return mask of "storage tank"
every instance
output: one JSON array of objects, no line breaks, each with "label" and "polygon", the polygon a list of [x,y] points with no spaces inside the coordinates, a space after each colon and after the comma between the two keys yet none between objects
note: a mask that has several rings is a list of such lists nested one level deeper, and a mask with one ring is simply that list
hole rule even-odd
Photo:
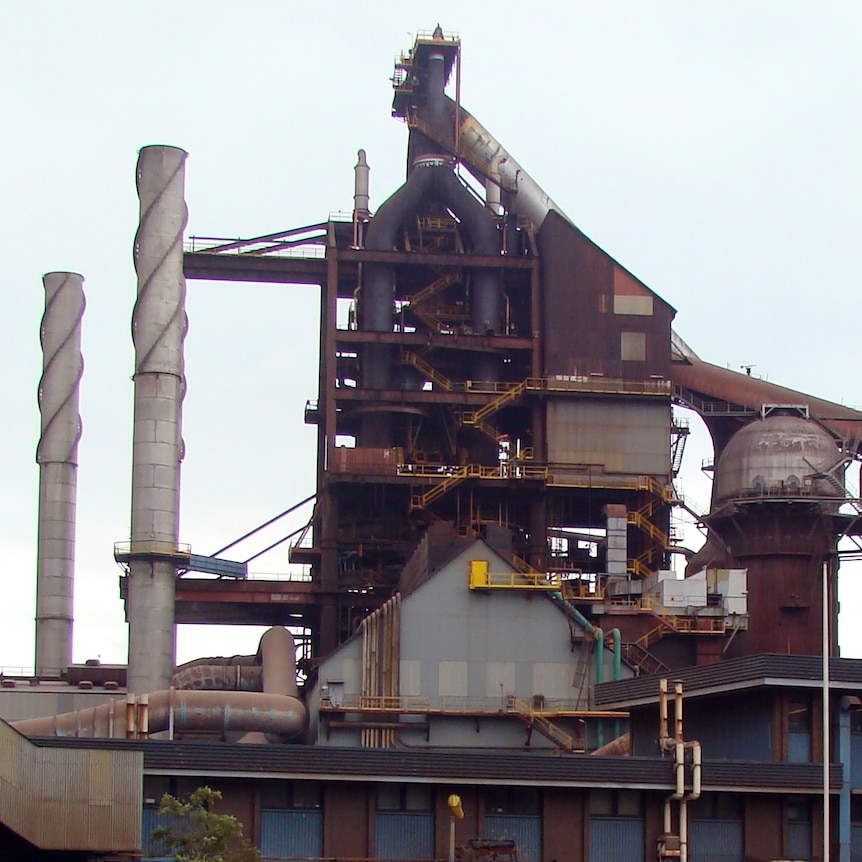
[{"label": "storage tank", "polygon": [[[743,427],[729,440],[716,465],[711,513],[706,520],[714,534],[710,541],[723,545],[727,558],[748,569],[748,631],[740,631],[729,643],[727,657],[766,652],[806,654],[819,654],[822,647],[822,571],[826,563],[831,619],[836,620],[835,582],[837,541],[847,518],[839,512],[845,494],[843,482],[844,463],[839,446],[830,433],[817,423],[787,410],[775,412]],[[833,653],[837,648],[834,623],[832,627]]]}]

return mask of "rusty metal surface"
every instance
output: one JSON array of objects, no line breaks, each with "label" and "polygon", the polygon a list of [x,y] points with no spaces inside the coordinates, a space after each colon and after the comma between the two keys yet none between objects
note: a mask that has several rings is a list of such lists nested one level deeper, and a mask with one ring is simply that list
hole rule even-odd
[{"label": "rusty metal surface", "polygon": [[[757,412],[763,404],[784,404],[807,405],[811,418],[818,420],[840,438],[858,441],[862,436],[862,412],[751,376],[704,362],[694,357],[689,357],[689,362],[673,362],[672,379],[676,385],[703,398],[740,405]],[[699,405],[695,402],[692,407],[699,410]]]}]

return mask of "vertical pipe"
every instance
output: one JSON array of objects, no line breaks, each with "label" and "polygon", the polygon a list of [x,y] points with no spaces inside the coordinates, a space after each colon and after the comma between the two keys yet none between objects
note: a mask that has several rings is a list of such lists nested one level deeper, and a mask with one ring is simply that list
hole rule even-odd
[{"label": "vertical pipe", "polygon": [[183,344],[187,328],[182,238],[188,215],[183,195],[186,151],[168,146],[150,146],[140,150],[137,168],[137,186],[140,203],[140,221],[133,248],[138,285],[132,320],[132,335],[135,348],[133,462],[131,528],[132,552],[141,551],[145,555],[129,564],[127,612],[129,623],[129,689],[140,693],[169,688],[175,664],[175,566],[170,556],[176,550],[179,524],[179,483],[182,452],[181,413],[185,387]]},{"label": "vertical pipe", "polygon": [[839,759],[843,767],[843,773],[839,804],[838,830],[839,836],[839,862],[851,862],[851,795],[852,789],[851,760],[851,702],[850,698],[842,697],[839,715]]},{"label": "vertical pipe", "polygon": [[659,695],[660,717],[660,743],[663,751],[665,743],[668,738],[668,699],[667,695],[668,691],[666,678],[659,679]]},{"label": "vertical pipe", "polygon": [[40,334],[43,353],[43,370],[38,389],[38,400],[41,417],[41,434],[35,457],[40,469],[37,569],[35,672],[37,676],[58,676],[71,662],[75,539],[75,516],[77,489],[77,450],[81,432],[79,409],[79,385],[84,370],[81,352],[81,323],[85,305],[82,275],[64,272],[52,272],[44,276],[45,305]]},{"label": "vertical pipe", "polygon": [[824,862],[830,862],[830,807],[829,784],[830,742],[829,662],[830,648],[829,606],[828,595],[828,563],[824,561],[822,568],[822,667],[823,673],[822,696],[823,778],[823,858]]},{"label": "vertical pipe", "polygon": [[675,732],[674,737],[676,741],[683,741],[683,705],[682,682],[675,682],[674,686],[675,698]]},{"label": "vertical pipe", "polygon": [[688,858],[688,819],[687,804],[685,800],[680,801],[679,818],[679,828],[680,862],[687,862]]}]

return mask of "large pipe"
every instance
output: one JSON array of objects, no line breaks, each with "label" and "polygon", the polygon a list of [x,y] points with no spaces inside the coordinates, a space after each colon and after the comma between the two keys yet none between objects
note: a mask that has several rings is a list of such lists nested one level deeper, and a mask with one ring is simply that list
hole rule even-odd
[{"label": "large pipe", "polygon": [[138,280],[137,297],[132,316],[132,335],[135,349],[133,463],[131,529],[132,551],[152,555],[130,563],[127,605],[129,628],[129,689],[139,693],[169,688],[175,661],[175,565],[168,557],[175,551],[178,539],[180,462],[182,457],[181,412],[185,386],[183,344],[187,329],[182,239],[188,215],[184,197],[185,150],[166,146],[149,146],[140,151],[137,168],[137,188],[140,201],[140,222],[134,245],[134,260]]},{"label": "large pipe", "polygon": [[45,309],[41,324],[41,341],[43,353],[43,370],[38,389],[38,400],[41,417],[41,434],[36,454],[40,470],[37,570],[35,672],[37,676],[57,676],[71,663],[73,614],[73,591],[75,544],[75,519],[77,488],[77,451],[81,433],[79,409],[79,385],[84,370],[81,352],[81,323],[85,305],[82,275],[65,272],[52,272],[44,275]]},{"label": "large pipe", "polygon": [[[425,204],[440,202],[457,215],[475,254],[493,256],[501,254],[501,242],[493,217],[459,182],[447,160],[440,157],[426,157],[418,160],[408,181],[381,205],[366,231],[365,248],[372,251],[390,251],[395,248],[398,231]],[[393,324],[394,267],[387,264],[369,264],[360,295],[359,310],[359,328],[364,331],[390,332]],[[474,332],[486,334],[503,332],[505,306],[501,278],[498,270],[479,270],[474,271],[471,294],[471,324]],[[362,352],[362,387],[370,389],[386,389],[392,387],[391,374],[390,347],[386,345],[367,345]],[[361,443],[366,446],[389,446],[388,433],[379,416],[370,416]],[[489,354],[478,353],[469,372],[475,380],[495,380],[498,375],[495,358]]]},{"label": "large pipe", "polygon": [[[164,690],[150,693],[147,698],[148,732],[152,734],[167,730],[172,721],[174,729],[181,732],[186,731],[258,732],[289,738],[304,730],[307,712],[300,700],[289,696],[260,693],[187,690],[177,691]],[[113,735],[125,736],[130,731],[121,723],[111,722],[115,709],[112,702],[61,715],[22,720],[10,724],[25,736],[91,737],[104,738]],[[132,733],[138,733],[134,696],[127,711],[131,717]]]}]

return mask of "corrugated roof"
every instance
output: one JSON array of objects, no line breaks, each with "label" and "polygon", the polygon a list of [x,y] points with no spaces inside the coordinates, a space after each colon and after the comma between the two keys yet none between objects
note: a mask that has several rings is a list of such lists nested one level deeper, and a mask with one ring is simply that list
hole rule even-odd
[{"label": "corrugated roof", "polygon": [[[782,686],[817,686],[822,681],[822,659],[817,656],[774,654],[759,654],[710,664],[674,670],[664,674],[650,675],[598,684],[595,688],[595,703],[597,707],[619,709],[658,701],[659,694],[659,680],[664,676],[671,681],[682,681],[685,697],[773,685]],[[862,660],[833,658],[829,662],[830,685],[838,690],[862,688]]]},{"label": "corrugated roof", "polygon": [[[408,750],[341,748],[326,746],[258,745],[192,741],[128,740],[53,738],[33,739],[37,745],[56,747],[132,748],[144,752],[144,773],[153,774],[236,777],[303,778],[352,781],[404,781],[586,787],[619,787],[666,790],[673,788],[673,765],[670,757],[595,757],[587,755],[463,750]],[[819,764],[759,763],[736,761],[705,761],[703,769],[704,787],[742,787],[763,792],[813,792],[822,786],[822,768]],[[840,767],[832,767],[831,784],[836,791],[840,785]]]}]

